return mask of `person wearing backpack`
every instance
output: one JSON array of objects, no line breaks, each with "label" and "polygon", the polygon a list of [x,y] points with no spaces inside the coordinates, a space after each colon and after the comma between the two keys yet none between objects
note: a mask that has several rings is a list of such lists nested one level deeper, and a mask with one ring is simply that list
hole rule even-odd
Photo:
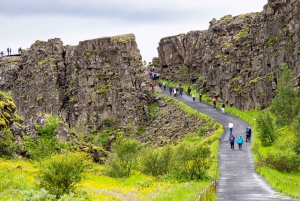
[{"label": "person wearing backpack", "polygon": [[248,142],[252,141],[251,140],[251,136],[252,132],[251,127],[249,127],[248,132]]},{"label": "person wearing backpack", "polygon": [[249,140],[249,131],[247,126],[245,132],[246,136],[246,140],[244,141],[248,142]]},{"label": "person wearing backpack", "polygon": [[231,145],[231,149],[234,150],[234,144],[235,138],[232,133],[231,133],[229,137],[230,145]]},{"label": "person wearing backpack", "polygon": [[240,151],[242,149],[243,139],[241,134],[237,140],[237,143]]}]

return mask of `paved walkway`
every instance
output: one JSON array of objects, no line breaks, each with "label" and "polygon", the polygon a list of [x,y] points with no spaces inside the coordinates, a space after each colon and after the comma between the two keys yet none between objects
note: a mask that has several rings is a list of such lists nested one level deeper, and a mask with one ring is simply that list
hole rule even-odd
[{"label": "paved walkway", "polygon": [[[226,201],[245,201],[249,200],[254,201],[294,200],[275,191],[265,180],[265,179],[255,172],[254,165],[254,161],[251,149],[251,143],[244,142],[242,150],[239,150],[235,141],[235,150],[230,150],[230,144],[228,140],[229,136],[229,130],[228,126],[229,122],[233,122],[233,133],[237,139],[239,135],[242,135],[245,140],[245,130],[248,125],[246,122],[234,116],[227,113],[226,114],[222,114],[220,109],[214,110],[212,105],[204,102],[200,102],[197,98],[195,102],[192,101],[192,97],[184,94],[183,97],[178,97],[177,99],[211,117],[224,126],[224,132],[220,140],[219,159],[219,166],[220,176],[217,185],[217,200]],[[169,90],[167,89],[163,92],[169,96]],[[255,132],[251,136],[255,136]]]}]

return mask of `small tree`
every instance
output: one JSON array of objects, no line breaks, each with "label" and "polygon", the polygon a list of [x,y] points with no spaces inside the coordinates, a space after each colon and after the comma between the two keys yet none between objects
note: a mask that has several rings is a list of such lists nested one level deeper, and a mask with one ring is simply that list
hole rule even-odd
[{"label": "small tree", "polygon": [[210,163],[210,158],[209,158],[211,153],[209,148],[205,146],[201,145],[193,145],[184,143],[176,147],[176,149],[174,157],[174,165],[172,169],[173,171],[174,176],[178,179],[189,180],[197,180],[205,178],[206,174],[206,170],[208,169],[211,162]]},{"label": "small tree", "polygon": [[110,156],[107,162],[107,166],[108,168],[107,172],[109,176],[114,177],[126,177],[130,176],[131,171],[136,161],[136,157],[137,157],[140,146],[140,144],[138,141],[130,139],[126,139],[122,137],[121,137],[119,138],[118,138],[115,144],[113,153]]},{"label": "small tree", "polygon": [[41,162],[41,170],[38,178],[40,182],[40,187],[45,189],[58,198],[64,194],[74,192],[75,185],[81,181],[83,177],[83,173],[88,165],[88,158],[86,154],[79,152],[69,152],[65,154],[58,154],[54,155],[47,159]]},{"label": "small tree", "polygon": [[295,137],[294,135],[294,144],[295,142],[294,149],[294,150],[299,156],[300,152],[300,112],[295,118],[293,123],[294,133]]},{"label": "small tree", "polygon": [[273,100],[271,104],[271,107],[275,114],[277,118],[277,123],[282,126],[289,124],[291,124],[294,117],[294,116],[298,113],[294,111],[295,107],[294,106],[296,102],[297,98],[298,92],[297,90],[294,90],[294,86],[296,86],[296,77],[293,73],[288,67],[286,63],[284,63],[280,66],[282,71],[278,82],[277,89],[277,94],[275,98]]},{"label": "small tree", "polygon": [[273,120],[269,112],[265,112],[267,113],[259,113],[259,114],[257,118],[257,124],[258,138],[260,139],[263,146],[271,146],[274,142],[276,139],[275,131],[274,127]]},{"label": "small tree", "polygon": [[8,128],[6,128],[0,131],[0,158],[3,155],[9,156],[13,156],[15,154],[16,150],[15,138],[12,133],[10,129]]},{"label": "small tree", "polygon": [[28,151],[29,149],[29,154],[31,158],[36,160],[41,159],[54,153],[58,150],[58,145],[57,138],[55,134],[55,130],[57,129],[59,125],[58,120],[59,119],[51,114],[46,118],[43,126],[39,125],[36,126],[36,131],[39,136],[36,140],[34,140],[29,137],[24,137],[25,141],[25,146]]},{"label": "small tree", "polygon": [[147,174],[151,174],[153,176],[157,176],[169,173],[171,167],[173,155],[173,150],[171,146],[167,146],[160,149],[156,149],[152,148],[149,147],[144,149],[141,153],[140,159],[142,168],[142,171]]}]

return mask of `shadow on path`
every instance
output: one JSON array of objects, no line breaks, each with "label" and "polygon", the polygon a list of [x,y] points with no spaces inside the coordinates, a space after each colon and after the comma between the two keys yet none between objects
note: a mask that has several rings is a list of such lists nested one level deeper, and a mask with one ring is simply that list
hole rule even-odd
[{"label": "shadow on path", "polygon": [[[224,126],[224,132],[220,140],[220,146],[218,154],[220,175],[217,184],[217,200],[232,201],[244,201],[248,200],[257,201],[280,200],[295,200],[276,191],[266,182],[264,178],[257,174],[254,168],[254,161],[251,149],[251,143],[245,142],[245,130],[249,125],[244,121],[239,118],[227,113],[222,114],[220,109],[214,110],[212,105],[205,102],[200,102],[198,98],[194,103],[192,97],[185,94],[181,97],[177,97],[176,99],[197,110],[209,116]],[[239,135],[242,135],[244,142],[242,150],[238,150],[238,147],[235,141],[235,150],[231,150],[229,140],[228,142],[229,134],[229,130],[228,125],[231,121],[233,124],[233,134],[237,139]],[[168,89],[162,92],[166,95],[171,97]]]}]

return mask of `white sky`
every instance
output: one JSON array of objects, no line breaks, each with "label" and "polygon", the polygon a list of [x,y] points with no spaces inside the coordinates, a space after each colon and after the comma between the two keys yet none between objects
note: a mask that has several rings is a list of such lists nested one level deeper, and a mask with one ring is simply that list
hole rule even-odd
[{"label": "white sky", "polygon": [[188,32],[192,30],[206,30],[209,26],[209,22],[214,18],[219,19],[225,15],[230,14],[234,16],[251,12],[261,12],[268,0],[138,0],[31,0],[0,0],[0,51],[6,51],[6,47],[11,47],[14,52],[20,47],[28,48],[37,40],[46,40],[57,37],[61,39],[65,45],[77,45],[80,41],[107,36],[120,35],[130,33],[135,34],[138,46],[142,54],[143,60],[152,61],[153,57],[157,56],[157,46],[161,38]]}]

